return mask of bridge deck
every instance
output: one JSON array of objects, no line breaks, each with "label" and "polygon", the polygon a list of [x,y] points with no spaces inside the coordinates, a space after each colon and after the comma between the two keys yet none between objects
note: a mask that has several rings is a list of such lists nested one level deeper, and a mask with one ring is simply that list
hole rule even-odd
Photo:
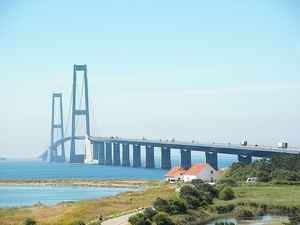
[{"label": "bridge deck", "polygon": [[185,142],[162,140],[157,140],[135,139],[115,138],[101,137],[88,137],[93,142],[108,142],[129,144],[136,145],[149,146],[166,148],[183,149],[197,151],[207,151],[211,152],[227,154],[244,155],[249,155],[257,157],[269,157],[277,153],[300,154],[300,148],[280,148],[272,146],[261,146],[257,145],[253,146],[249,145],[245,146],[242,145],[232,144],[202,143],[198,142]]}]

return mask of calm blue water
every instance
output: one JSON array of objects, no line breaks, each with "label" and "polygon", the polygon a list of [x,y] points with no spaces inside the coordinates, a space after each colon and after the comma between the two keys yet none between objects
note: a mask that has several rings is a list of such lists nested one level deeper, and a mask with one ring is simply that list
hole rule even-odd
[{"label": "calm blue water", "polygon": [[[20,161],[6,160],[4,161],[0,161],[0,179],[118,179],[137,180],[141,179],[146,180],[160,180],[164,179],[164,175],[169,171],[158,168],[133,167],[131,166],[128,167],[118,166],[96,165],[80,164],[61,163],[34,161]],[[223,157],[219,157],[219,162],[218,164],[219,168],[229,167],[237,158],[233,156],[225,156]],[[179,165],[180,161],[179,157],[172,160],[172,166]],[[194,158],[191,163],[203,163],[204,159],[198,158],[200,159]],[[158,159],[155,163],[156,167],[159,167],[160,163]]]},{"label": "calm blue water", "polygon": [[[28,161],[7,160],[3,161],[0,161],[0,179],[108,179],[145,180],[163,180],[165,174],[169,171],[158,168],[132,167],[113,166],[80,164],[60,163],[55,163],[36,161]],[[116,194],[120,192],[123,192],[130,189],[114,188],[100,188],[70,187],[35,186],[0,186],[0,207],[7,207],[27,205],[32,205],[40,202],[43,204],[55,204],[64,201],[73,201],[91,198],[98,198]],[[219,168],[227,167],[237,160],[235,156],[226,156],[224,157],[219,157]],[[192,157],[192,163],[204,163],[204,158],[202,157]],[[172,160],[172,166],[179,165],[180,161],[179,157]],[[159,167],[160,163],[158,159],[155,163],[156,167]]]},{"label": "calm blue water", "polygon": [[56,204],[60,202],[72,201],[76,201],[86,199],[98,198],[115,195],[121,192],[132,191],[137,191],[142,189],[121,188],[89,187],[84,187],[48,186],[13,186],[0,186],[0,207],[15,207],[27,205],[33,205],[38,203],[47,204]]}]

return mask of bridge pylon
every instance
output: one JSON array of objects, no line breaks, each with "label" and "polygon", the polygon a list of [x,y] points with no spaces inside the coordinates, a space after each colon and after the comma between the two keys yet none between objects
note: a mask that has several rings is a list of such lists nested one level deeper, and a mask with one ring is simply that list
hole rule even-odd
[{"label": "bridge pylon", "polygon": [[[84,154],[76,154],[75,147],[75,140],[76,120],[77,116],[84,116],[85,118],[85,135],[90,136],[90,131],[89,112],[88,91],[87,69],[87,65],[77,65],[75,64],[73,68],[73,78],[72,99],[72,123],[71,140],[70,159],[70,163],[83,163],[84,161]],[[83,71],[83,80],[85,101],[83,105],[84,105],[84,109],[78,109],[76,103],[76,97],[77,77],[77,71]]]},{"label": "bridge pylon", "polygon": [[[51,130],[51,140],[50,147],[48,151],[47,161],[54,162],[65,162],[65,152],[64,143],[61,144],[61,153],[59,156],[57,149],[57,148],[54,144],[54,134],[55,134],[54,130],[56,129],[60,130],[60,138],[62,139],[64,138],[63,119],[62,97],[62,94],[60,93],[53,93],[52,96],[52,111]],[[56,97],[59,101],[59,115],[58,122],[55,122],[55,106],[56,106],[55,102]]]}]

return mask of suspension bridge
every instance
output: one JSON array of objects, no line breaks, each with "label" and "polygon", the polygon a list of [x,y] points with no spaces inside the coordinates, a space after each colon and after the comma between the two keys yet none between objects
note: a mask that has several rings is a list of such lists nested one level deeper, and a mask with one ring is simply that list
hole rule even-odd
[{"label": "suspension bridge", "polygon": [[[296,155],[300,153],[300,148],[288,148],[286,144],[280,147],[251,146],[245,141],[238,145],[228,144],[202,143],[194,142],[181,142],[174,139],[166,140],[159,140],[133,139],[113,137],[95,137],[90,134],[90,128],[89,97],[87,73],[87,65],[73,65],[73,76],[72,95],[70,103],[67,127],[68,128],[71,113],[71,135],[67,136],[64,130],[62,97],[62,93],[52,93],[52,112],[50,146],[39,158],[46,161],[53,162],[66,162],[68,157],[70,163],[79,163],[109,165],[142,167],[142,157],[141,151],[145,151],[145,167],[154,169],[155,165],[154,161],[156,149],[160,152],[160,167],[163,169],[168,169],[172,167],[171,162],[171,151],[180,151],[180,163],[183,168],[188,169],[191,165],[191,151],[197,151],[204,152],[205,162],[211,165],[214,169],[218,170],[218,154],[224,154],[237,155],[238,162],[244,162],[248,164],[252,161],[252,157],[265,157],[269,158],[276,154],[281,153]],[[83,117],[85,134],[83,135],[75,135],[79,117]],[[75,145],[78,140],[85,140],[85,147],[84,154],[77,154]],[[83,72],[83,79],[81,93],[79,91],[77,80],[78,72]],[[65,148],[65,143],[70,141],[70,154],[66,157]],[[58,104],[59,111],[59,115],[55,116],[55,109]]]}]

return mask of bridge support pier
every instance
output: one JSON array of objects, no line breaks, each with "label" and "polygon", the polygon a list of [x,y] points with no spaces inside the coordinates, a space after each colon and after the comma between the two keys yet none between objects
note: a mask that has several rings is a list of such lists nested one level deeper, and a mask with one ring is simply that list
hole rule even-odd
[{"label": "bridge support pier", "polygon": [[140,167],[141,165],[141,156],[140,145],[133,145],[133,167]]},{"label": "bridge support pier", "polygon": [[154,147],[152,146],[146,146],[146,167],[149,168],[153,168],[155,167],[154,156]]},{"label": "bridge support pier", "polygon": [[98,164],[103,165],[105,164],[105,160],[104,147],[104,142],[99,142],[98,149],[99,156],[98,157],[99,159]]},{"label": "bridge support pier", "polygon": [[113,165],[117,166],[121,165],[120,158],[120,144],[118,143],[113,143]]},{"label": "bridge support pier", "polygon": [[243,162],[247,164],[250,164],[252,161],[252,156],[246,155],[238,155],[238,160],[239,162]]},{"label": "bridge support pier", "polygon": [[93,160],[99,160],[99,144],[97,141],[96,143],[92,143],[93,155]]},{"label": "bridge support pier", "polygon": [[213,152],[206,151],[205,154],[205,158],[206,158],[205,162],[211,166],[216,170],[218,170],[218,164],[217,157],[217,153]]},{"label": "bridge support pier", "polygon": [[186,170],[188,170],[191,166],[191,150],[189,149],[182,149],[180,150],[181,156],[181,167],[185,169]]},{"label": "bridge support pier", "polygon": [[129,144],[124,144],[123,142],[122,147],[122,166],[130,166],[130,162],[129,151]]},{"label": "bridge support pier", "polygon": [[106,142],[106,147],[105,145],[106,149],[106,157],[105,164],[108,165],[112,165],[112,149],[111,142]]},{"label": "bridge support pier", "polygon": [[164,169],[170,169],[171,167],[171,161],[170,148],[166,148],[162,147],[161,150],[161,168]]}]

